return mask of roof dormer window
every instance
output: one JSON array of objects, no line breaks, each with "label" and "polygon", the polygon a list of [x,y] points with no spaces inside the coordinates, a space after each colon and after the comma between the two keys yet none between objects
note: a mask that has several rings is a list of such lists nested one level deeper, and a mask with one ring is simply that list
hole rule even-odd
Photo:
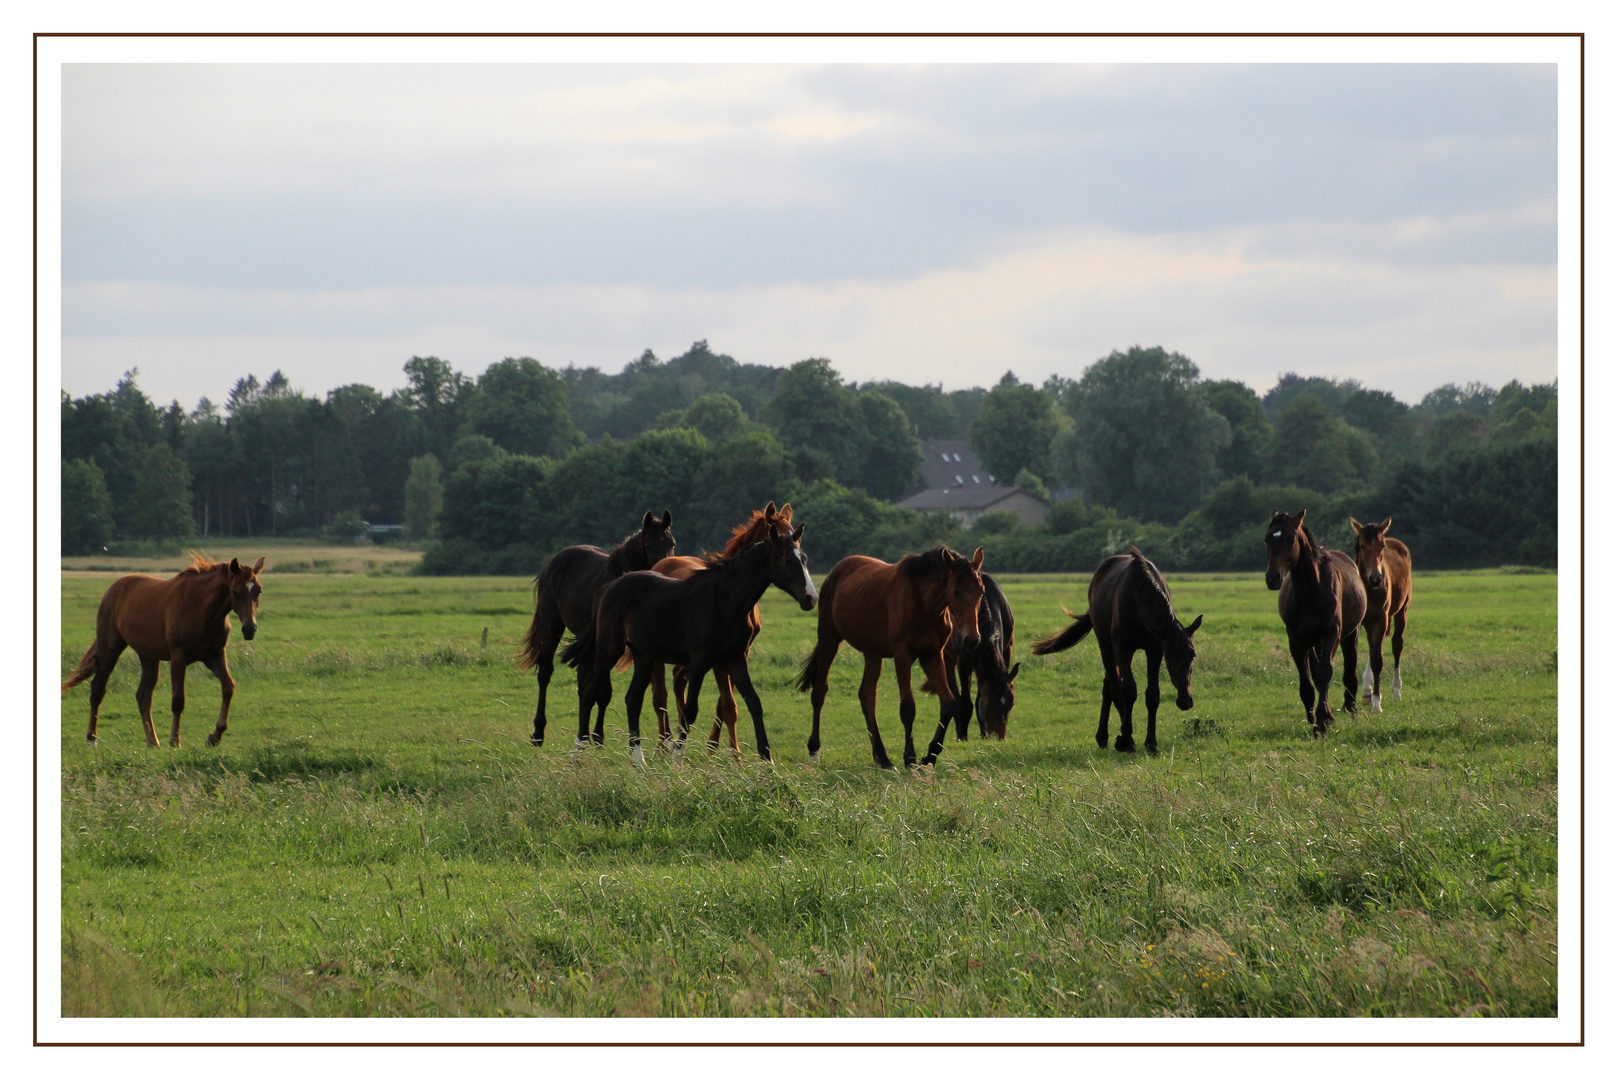
[{"label": "roof dormer window", "polygon": [[942,452],[941,455],[942,460],[948,464],[950,461],[950,456],[946,453]]},{"label": "roof dormer window", "polygon": [[961,462],[960,454],[953,452],[951,457],[957,462]]},{"label": "roof dormer window", "polygon": [[959,474],[955,474],[955,478],[958,485],[962,485],[964,482],[963,477]]},{"label": "roof dormer window", "polygon": [[973,474],[972,477],[973,482],[976,484],[981,483],[977,474]]}]

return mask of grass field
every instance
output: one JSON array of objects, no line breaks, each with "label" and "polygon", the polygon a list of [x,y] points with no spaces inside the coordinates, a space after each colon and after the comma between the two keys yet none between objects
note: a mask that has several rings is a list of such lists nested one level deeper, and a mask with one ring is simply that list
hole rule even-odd
[{"label": "grass field", "polygon": [[[1093,642],[1056,657],[1030,658],[1028,644],[1084,596],[1081,577],[1003,578],[1018,620],[1019,692],[1006,743],[949,742],[937,769],[895,774],[875,770],[854,694],[861,667],[846,649],[834,669],[820,766],[807,763],[808,698],[790,689],[815,623],[777,592],[767,595],[753,666],[778,764],[693,753],[679,766],[656,754],[643,774],[628,764],[619,675],[606,748],[571,757],[572,672],[555,680],[547,746],[526,745],[535,684],[509,660],[532,609],[526,580],[408,578],[370,573],[267,573],[258,639],[230,646],[238,690],[224,746],[204,747],[217,707],[217,685],[193,667],[183,750],[146,750],[132,698],[139,665],[126,655],[102,712],[102,745],[86,746],[87,687],[62,695],[63,1007],[68,1015],[1433,1015],[1556,1015],[1556,574],[1495,572],[1418,575],[1406,663],[1406,697],[1379,716],[1343,716],[1327,740],[1310,740],[1272,595],[1256,576],[1171,576],[1179,614],[1203,615],[1191,713],[1177,713],[1167,691],[1157,759],[1098,750],[1092,740],[1101,675]],[[81,568],[62,576],[64,672],[90,641],[96,603],[114,574]],[[891,754],[902,744],[888,670],[878,705]],[[938,710],[919,701],[919,742],[925,742]],[[167,731],[167,676],[158,692],[158,729]]]}]

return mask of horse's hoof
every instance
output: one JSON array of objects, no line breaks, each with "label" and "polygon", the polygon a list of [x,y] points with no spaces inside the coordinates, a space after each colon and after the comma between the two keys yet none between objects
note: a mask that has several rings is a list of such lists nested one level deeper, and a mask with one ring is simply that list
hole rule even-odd
[{"label": "horse's hoof", "polygon": [[1157,756],[1158,752],[1157,746],[1155,742],[1148,742],[1144,744],[1144,748],[1147,754],[1151,756]]},{"label": "horse's hoof", "polygon": [[1108,739],[1106,734],[1100,734],[1096,736],[1096,743],[1100,749],[1106,749],[1108,746]]},{"label": "horse's hoof", "polygon": [[930,754],[922,758],[919,763],[922,767],[931,767],[937,764],[937,755]]},{"label": "horse's hoof", "polygon": [[810,763],[819,765],[819,752],[809,752],[809,759]]},{"label": "horse's hoof", "polygon": [[1378,714],[1382,712],[1380,695],[1373,695],[1369,700],[1369,710],[1371,713]]},{"label": "horse's hoof", "polygon": [[1123,736],[1116,737],[1114,744],[1115,751],[1126,753],[1134,753],[1136,749],[1134,738]]},{"label": "horse's hoof", "polygon": [[633,765],[639,768],[645,768],[646,763],[642,748],[638,745],[632,748],[631,754],[631,758]]}]

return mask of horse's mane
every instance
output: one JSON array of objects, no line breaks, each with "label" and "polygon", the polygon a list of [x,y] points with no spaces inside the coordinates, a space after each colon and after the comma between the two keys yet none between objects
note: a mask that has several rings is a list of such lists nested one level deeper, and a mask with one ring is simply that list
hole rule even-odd
[{"label": "horse's mane", "polygon": [[1319,544],[1308,526],[1301,522],[1298,528],[1300,533],[1306,542],[1310,554],[1315,558],[1320,559],[1325,553]]},{"label": "horse's mane", "polygon": [[1132,567],[1139,577],[1148,587],[1152,594],[1146,614],[1151,628],[1156,635],[1166,640],[1185,640],[1185,634],[1174,614],[1173,605],[1156,567],[1132,544],[1128,549]]},{"label": "horse's mane", "polygon": [[[750,517],[732,530],[732,536],[721,553],[722,557],[733,557],[748,546],[743,541],[765,517],[764,510],[754,510]],[[791,524],[792,518],[792,504],[785,504],[775,519],[778,523]]]},{"label": "horse's mane", "polygon": [[219,562],[215,562],[199,551],[192,550],[188,553],[189,559],[189,565],[181,571],[181,574],[202,574],[211,572],[226,564]]},{"label": "horse's mane", "polygon": [[940,545],[925,552],[905,555],[896,565],[900,575],[914,578],[936,576],[947,576],[953,572],[953,567],[959,572],[958,564],[964,562],[963,557],[945,545]]}]

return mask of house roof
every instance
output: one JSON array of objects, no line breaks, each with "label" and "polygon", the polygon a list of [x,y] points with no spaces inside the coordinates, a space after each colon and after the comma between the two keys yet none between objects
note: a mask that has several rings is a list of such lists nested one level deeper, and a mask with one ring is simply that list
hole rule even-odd
[{"label": "house roof", "polygon": [[[919,471],[924,486],[898,501],[897,505],[914,509],[983,510],[1022,490],[1017,488],[996,483],[964,440],[926,440],[922,442],[923,461]],[[1039,496],[1023,492],[1038,500]]]}]

